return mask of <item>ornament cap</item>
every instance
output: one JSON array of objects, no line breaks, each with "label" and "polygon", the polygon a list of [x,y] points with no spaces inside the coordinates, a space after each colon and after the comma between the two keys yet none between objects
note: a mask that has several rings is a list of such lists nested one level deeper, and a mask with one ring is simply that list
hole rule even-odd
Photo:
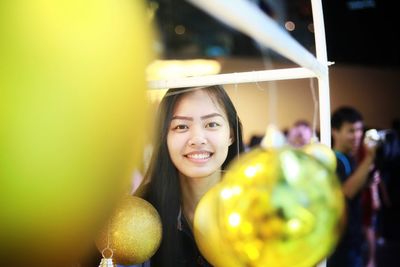
[{"label": "ornament cap", "polygon": [[100,263],[99,266],[100,267],[116,267],[116,266],[113,262],[112,258],[102,258]]},{"label": "ornament cap", "polygon": [[279,148],[283,147],[286,143],[286,139],[283,133],[279,130],[277,126],[273,124],[269,124],[267,127],[265,134],[261,142],[261,147],[265,149],[274,148]]}]

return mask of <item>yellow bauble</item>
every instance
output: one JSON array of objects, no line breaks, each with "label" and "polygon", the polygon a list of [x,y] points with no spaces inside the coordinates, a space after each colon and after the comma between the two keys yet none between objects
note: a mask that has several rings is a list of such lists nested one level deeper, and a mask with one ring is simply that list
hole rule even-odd
[{"label": "yellow bauble", "polygon": [[320,161],[324,164],[331,170],[334,172],[336,171],[337,162],[335,154],[333,150],[329,147],[323,144],[319,143],[312,143],[303,147],[302,150],[303,151],[313,157]]},{"label": "yellow bauble", "polygon": [[204,195],[196,208],[194,219],[194,236],[198,247],[204,257],[214,266],[219,267],[223,267],[227,266],[232,267],[238,267],[243,266],[236,261],[229,243],[222,239],[221,236],[218,220],[219,209],[218,202],[219,194],[221,193],[219,184]]},{"label": "yellow bauble", "polygon": [[90,245],[96,233],[104,224],[123,192],[129,190],[132,173],[142,156],[142,149],[147,127],[147,110],[145,68],[151,58],[151,34],[143,1],[119,0],[70,0],[66,1],[36,0],[26,1],[1,1],[0,8],[0,55],[1,61],[0,86],[0,257],[4,265],[11,261],[20,266],[31,266],[34,261],[45,266],[59,266],[77,261]]},{"label": "yellow bauble", "polygon": [[162,227],[160,218],[155,208],[150,203],[139,197],[130,196],[123,199],[116,210],[114,214],[109,220],[109,222],[103,230],[96,242],[99,252],[109,247],[113,252],[112,257],[115,263],[125,265],[131,265],[141,263],[149,259],[156,251],[160,245],[162,233]]},{"label": "yellow bauble", "polygon": [[344,201],[339,182],[334,172],[314,158],[299,150],[285,148],[281,149],[256,149],[242,156],[230,166],[219,189],[220,193],[217,200],[219,213],[218,217],[220,238],[231,245],[237,261],[245,266],[296,267],[307,267],[315,265],[330,253],[334,247],[340,235],[341,220],[344,212]]}]

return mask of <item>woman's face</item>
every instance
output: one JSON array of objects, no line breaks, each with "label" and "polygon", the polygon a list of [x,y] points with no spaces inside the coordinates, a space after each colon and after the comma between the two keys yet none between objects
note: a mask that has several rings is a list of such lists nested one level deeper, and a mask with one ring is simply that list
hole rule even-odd
[{"label": "woman's face", "polygon": [[228,154],[228,147],[233,143],[227,116],[224,110],[217,102],[212,100],[210,95],[206,92],[202,90],[195,90],[182,96],[176,104],[168,132],[167,141],[168,150],[173,163],[181,174],[187,177],[198,178],[210,176],[220,169]]}]

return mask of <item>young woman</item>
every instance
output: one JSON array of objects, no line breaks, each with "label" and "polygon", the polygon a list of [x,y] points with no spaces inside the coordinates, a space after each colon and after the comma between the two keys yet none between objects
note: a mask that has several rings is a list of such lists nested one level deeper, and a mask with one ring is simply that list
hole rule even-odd
[{"label": "young woman", "polygon": [[221,86],[209,86],[211,87],[172,89],[167,92],[160,105],[153,154],[143,184],[137,192],[141,192],[142,196],[155,206],[160,214],[163,226],[163,235],[160,247],[151,260],[151,267],[168,266],[174,267],[187,266],[210,266],[200,253],[195,243],[192,231],[194,213],[199,200],[211,187],[220,182],[223,171],[231,160],[244,149],[242,138],[242,127],[234,106],[229,97]]}]

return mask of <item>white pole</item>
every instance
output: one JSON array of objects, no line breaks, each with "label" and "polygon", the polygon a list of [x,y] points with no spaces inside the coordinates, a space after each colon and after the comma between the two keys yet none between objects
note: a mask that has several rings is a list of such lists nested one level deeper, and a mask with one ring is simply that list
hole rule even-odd
[{"label": "white pole", "polygon": [[150,89],[163,89],[172,88],[191,87],[215,85],[247,83],[260,82],[266,81],[281,80],[295,79],[316,77],[316,75],[310,70],[303,68],[289,68],[285,69],[281,69],[258,71],[234,73],[214,75],[201,76],[181,78],[165,80],[155,80],[147,82]]},{"label": "white pole", "polygon": [[261,44],[271,48],[282,55],[303,67],[311,70],[319,76],[326,72],[326,65],[321,64],[312,54],[301,45],[284,30],[272,19],[259,8],[248,0],[187,0],[205,11],[211,15],[238,30],[248,35],[256,41]]},{"label": "white pole", "polygon": [[[328,67],[325,74],[318,77],[319,101],[320,125],[321,143],[326,145],[331,146],[331,136],[330,113],[330,100],[329,77]],[[327,58],[327,54],[325,34],[325,29],[324,25],[323,10],[321,0],[311,0],[314,27],[316,50],[316,56],[318,61],[323,65],[328,66]],[[325,259],[316,266],[318,267],[326,267],[326,259]]]},{"label": "white pole", "polygon": [[[328,68],[326,68],[326,72],[322,75],[318,77],[319,101],[320,123],[321,143],[331,146],[331,137],[330,114],[330,100],[329,77]],[[323,11],[321,0],[311,0],[314,27],[316,48],[316,56],[318,61],[324,66],[328,66],[326,44]]]}]

